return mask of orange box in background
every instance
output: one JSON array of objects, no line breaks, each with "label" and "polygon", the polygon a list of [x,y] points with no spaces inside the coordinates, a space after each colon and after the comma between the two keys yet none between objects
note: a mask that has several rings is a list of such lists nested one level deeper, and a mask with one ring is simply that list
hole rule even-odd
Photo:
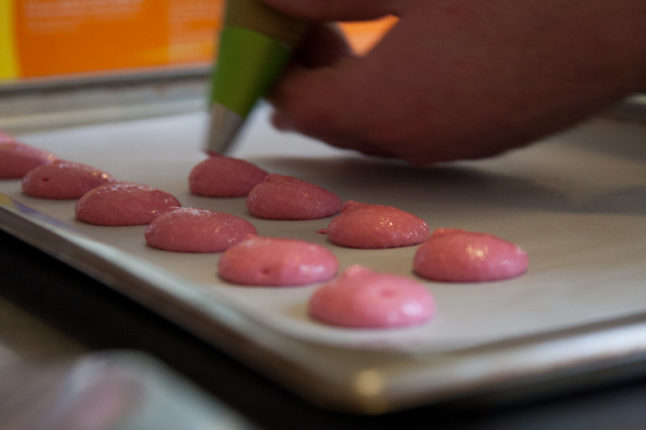
[{"label": "orange box in background", "polygon": [[204,62],[212,58],[214,29],[219,26],[221,2],[210,0],[184,0],[178,1],[136,0],[21,0],[14,3],[15,36],[18,68],[21,77],[29,77],[81,73]]},{"label": "orange box in background", "polygon": [[[220,19],[224,1],[212,0],[0,0],[0,52],[0,80],[119,71],[133,69],[211,63],[215,49],[215,35],[221,24]],[[350,23],[341,25],[358,52],[366,51],[395,21],[393,17],[374,22]]]},{"label": "orange box in background", "polygon": [[342,23],[340,26],[348,38],[356,53],[364,53],[370,50],[381,38],[398,20],[396,17],[389,16],[379,20],[373,21]]}]

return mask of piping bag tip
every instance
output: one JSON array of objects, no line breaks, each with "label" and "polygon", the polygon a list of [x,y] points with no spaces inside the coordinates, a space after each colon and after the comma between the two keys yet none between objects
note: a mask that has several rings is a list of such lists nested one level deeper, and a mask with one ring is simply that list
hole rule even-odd
[{"label": "piping bag tip", "polygon": [[224,154],[230,151],[234,144],[244,121],[243,117],[237,113],[219,103],[215,103],[211,104],[209,127],[207,138],[203,150],[209,154]]}]

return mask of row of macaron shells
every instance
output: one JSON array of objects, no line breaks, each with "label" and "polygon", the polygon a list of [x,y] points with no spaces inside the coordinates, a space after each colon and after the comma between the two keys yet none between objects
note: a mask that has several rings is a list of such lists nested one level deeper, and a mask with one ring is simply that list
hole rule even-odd
[{"label": "row of macaron shells", "polygon": [[[252,224],[237,216],[205,209],[183,208],[173,195],[146,185],[118,182],[107,173],[86,165],[57,159],[53,155],[5,137],[0,146],[5,163],[0,162],[0,177],[22,176],[23,192],[40,198],[77,199],[75,211],[78,220],[97,225],[127,225],[150,224],[145,233],[147,244],[160,249],[187,252],[224,252],[219,261],[219,273],[224,280],[245,285],[303,285],[331,280],[339,270],[337,258],[324,247],[303,241],[258,237]],[[343,201],[332,192],[293,177],[269,174],[248,161],[213,155],[194,167],[189,176],[189,187],[194,194],[216,197],[247,196],[247,208],[256,217],[274,219],[311,219],[327,217],[341,212],[323,232],[337,245],[358,248],[390,248],[424,243],[417,251],[414,261],[414,272],[429,279],[467,282],[503,279],[519,275],[527,270],[527,255],[517,246],[494,236],[452,229],[440,229],[430,236],[427,224],[418,217],[394,207]],[[430,319],[434,311],[434,301],[427,288],[416,280],[372,271],[364,267],[352,266],[341,276],[318,289],[310,301],[310,312],[315,318],[331,324],[356,327],[389,327],[416,324]],[[8,172],[3,163],[14,169],[23,165],[23,171]]]}]

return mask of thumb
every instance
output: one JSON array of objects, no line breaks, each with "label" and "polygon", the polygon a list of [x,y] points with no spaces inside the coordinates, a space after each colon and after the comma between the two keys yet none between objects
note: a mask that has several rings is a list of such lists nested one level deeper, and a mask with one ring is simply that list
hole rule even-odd
[{"label": "thumb", "polygon": [[287,15],[306,20],[319,21],[338,21],[367,20],[379,18],[388,15],[398,15],[400,4],[403,0],[262,0],[269,6]]}]

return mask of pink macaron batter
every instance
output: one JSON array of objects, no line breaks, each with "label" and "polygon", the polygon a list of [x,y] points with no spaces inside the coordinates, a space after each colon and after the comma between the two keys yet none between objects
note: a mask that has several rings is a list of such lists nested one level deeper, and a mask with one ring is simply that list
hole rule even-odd
[{"label": "pink macaron batter", "polygon": [[326,234],[333,243],[343,246],[355,248],[374,249],[409,246],[424,242],[429,236],[429,229],[425,221],[418,217],[400,209],[390,206],[362,203],[349,201],[344,204],[342,213],[333,219],[327,228],[318,232]]},{"label": "pink macaron batter", "polygon": [[500,280],[516,277],[526,272],[528,267],[528,254],[513,243],[489,234],[468,231],[457,229],[446,228],[434,231],[429,240],[419,247],[414,258],[414,270],[421,276],[431,280],[457,282],[478,282]]},{"label": "pink macaron batter", "polygon": [[191,171],[189,177],[189,186],[191,193],[202,196],[215,197],[235,197],[246,196],[254,186],[262,182],[268,174],[266,171],[247,161],[240,159],[213,154],[205,160],[196,165]]},{"label": "pink macaron batter", "polygon": [[324,218],[340,212],[343,202],[337,195],[321,187],[293,177],[275,174],[269,174],[264,182],[255,186],[250,192],[247,198],[247,207],[252,214],[261,218],[283,220],[300,220]]},{"label": "pink macaron batter", "polygon": [[403,327],[421,324],[429,320],[435,312],[435,300],[426,287],[416,280],[396,275],[376,272],[364,266],[352,265],[340,277],[318,288],[309,300],[309,313],[315,319],[331,325],[358,328],[388,328]]},{"label": "pink macaron batter", "polygon": [[48,164],[42,165],[35,168],[28,172],[22,179],[22,191],[29,196],[42,198],[66,200],[67,199],[77,199],[84,195],[85,193],[98,186],[115,181],[112,175],[96,168],[84,164],[62,160],[58,160]]},{"label": "pink macaron batter", "polygon": [[161,215],[153,220],[145,231],[145,240],[149,246],[168,251],[204,253],[224,251],[251,235],[257,234],[256,228],[250,223],[244,219],[231,214],[206,209],[190,208],[177,208]]},{"label": "pink macaron batter", "polygon": [[57,159],[53,154],[20,142],[14,141],[12,137],[0,132],[0,179],[16,179],[21,178],[33,169],[39,166],[51,163]]},{"label": "pink macaron batter", "polygon": [[108,226],[119,226],[142,225],[150,223],[153,219],[170,210],[181,206],[179,200],[169,193],[155,188],[151,186],[133,183],[120,182],[102,185],[91,190],[80,198],[76,203],[75,212],[77,219],[90,224]]},{"label": "pink macaron batter", "polygon": [[0,144],[7,142],[14,142],[15,140],[16,139],[12,136],[8,134],[1,131],[0,132]]},{"label": "pink macaron batter", "polygon": [[338,260],[330,251],[320,245],[298,240],[262,237],[251,237],[228,249],[221,257],[218,263],[220,277],[230,282],[243,285],[278,286],[292,286],[305,285],[325,281],[332,278],[338,272]]}]

